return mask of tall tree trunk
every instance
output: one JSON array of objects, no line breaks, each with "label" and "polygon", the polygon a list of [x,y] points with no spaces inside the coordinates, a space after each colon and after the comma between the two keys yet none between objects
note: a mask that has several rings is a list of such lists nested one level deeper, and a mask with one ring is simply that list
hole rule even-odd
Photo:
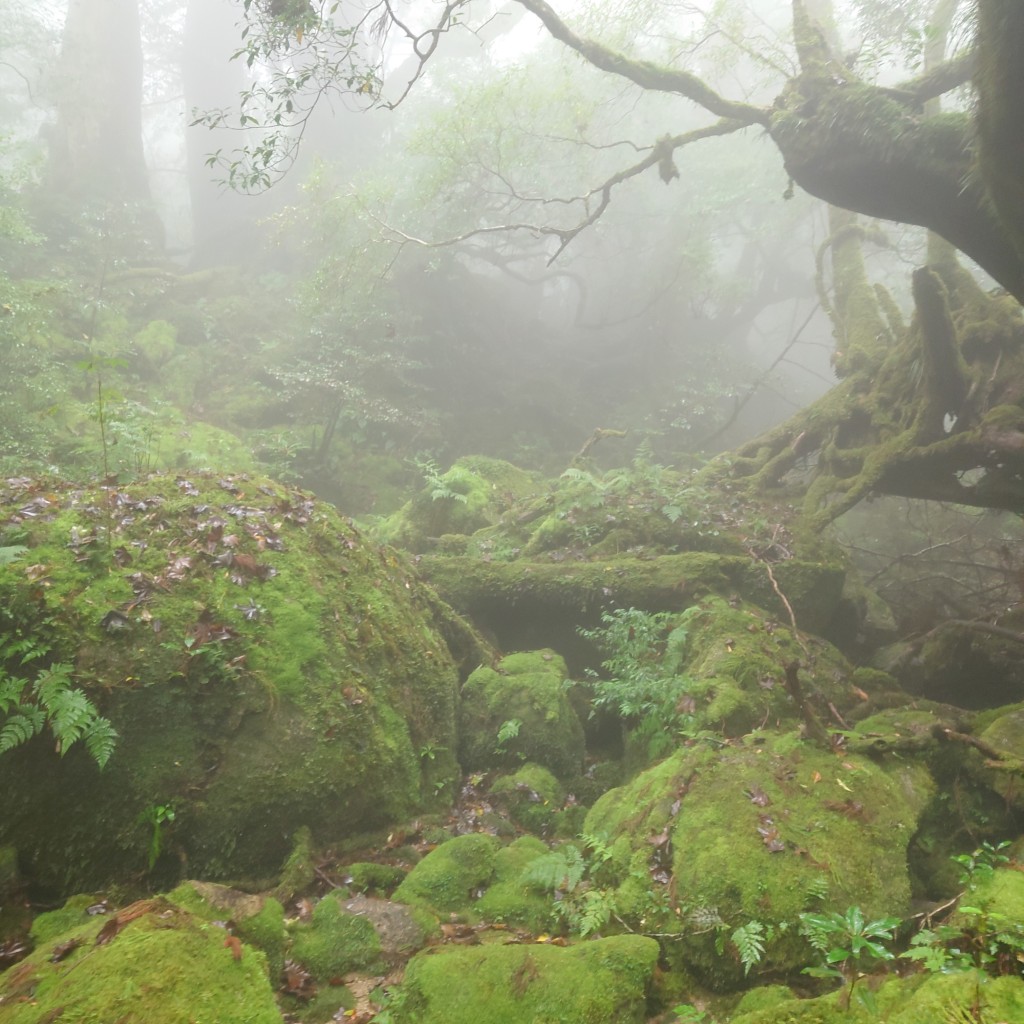
[{"label": "tall tree trunk", "polygon": [[139,24],[138,0],[69,0],[60,55],[52,86],[57,120],[48,133],[50,145],[47,181],[50,190],[79,208],[94,202],[149,204],[151,198],[142,140],[142,82],[143,68]]}]

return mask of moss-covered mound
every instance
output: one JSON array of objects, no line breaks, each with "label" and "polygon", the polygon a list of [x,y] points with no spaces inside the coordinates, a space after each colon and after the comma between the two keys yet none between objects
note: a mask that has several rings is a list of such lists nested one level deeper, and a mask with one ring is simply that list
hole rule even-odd
[{"label": "moss-covered mound", "polygon": [[546,945],[515,945],[454,948],[417,955],[408,965],[400,999],[392,1015],[397,1024],[640,1024],[645,1018],[645,994],[659,956],[656,940],[638,936],[617,936],[565,949]]},{"label": "moss-covered mound", "polygon": [[42,666],[65,666],[73,683],[113,724],[120,738],[104,771],[100,771],[78,743],[58,759],[48,730],[2,756],[5,784],[0,790],[0,840],[16,844],[25,872],[38,884],[67,893],[150,872],[166,882],[182,869],[209,877],[268,875],[279,867],[299,826],[309,825],[319,840],[401,819],[420,808],[455,777],[457,673],[444,637],[459,632],[452,616],[395,553],[368,543],[349,522],[307,496],[256,478],[158,477],[134,485],[85,488],[14,480],[4,489],[0,523],[28,549],[0,569],[0,630],[4,671],[28,679],[21,698],[31,704]]},{"label": "moss-covered mound", "polygon": [[494,837],[483,833],[472,833],[450,839],[432,851],[416,865],[394,893],[394,900],[427,908],[438,915],[464,911],[495,876],[495,857],[501,843]]},{"label": "moss-covered mound", "polygon": [[[842,1005],[843,994],[835,993],[817,998],[780,1000],[765,1008],[738,1014],[730,1019],[730,1024],[940,1024],[978,1021],[1009,1022],[1024,1020],[1024,982],[1015,976],[979,978],[967,971],[953,974],[918,975],[906,978],[890,977],[863,1002],[855,988],[848,1007]],[[873,986],[874,982],[870,979],[860,982],[860,986]]]},{"label": "moss-covered mound", "polygon": [[0,1019],[6,1024],[42,1024],[55,1021],[77,1024],[94,1021],[145,1024],[281,1024],[264,955],[227,931],[161,898],[137,902],[112,915],[89,917],[80,906],[62,917],[58,931],[37,930],[37,948],[29,957],[0,976]]},{"label": "moss-covered mound", "polygon": [[769,968],[792,971],[808,961],[812,952],[791,926],[801,912],[822,909],[843,911],[854,904],[873,916],[905,913],[911,896],[905,853],[920,814],[934,789],[928,772],[907,759],[881,763],[859,756],[840,757],[785,735],[767,735],[718,747],[702,746],[680,751],[599,799],[586,818],[585,833],[608,837],[619,912],[634,921],[652,915],[652,905],[661,914],[657,929],[680,931],[681,939],[670,947],[708,986],[725,989],[740,982],[743,975],[735,956],[716,951],[717,935],[755,920],[774,929],[763,963]]},{"label": "moss-covered mound", "polygon": [[509,654],[494,667],[482,666],[472,673],[463,686],[459,710],[460,760],[465,770],[487,770],[499,767],[517,767],[528,761],[549,768],[556,776],[567,778],[579,773],[583,761],[584,741],[582,725],[568,698],[566,684],[568,673],[564,660],[551,650]]}]

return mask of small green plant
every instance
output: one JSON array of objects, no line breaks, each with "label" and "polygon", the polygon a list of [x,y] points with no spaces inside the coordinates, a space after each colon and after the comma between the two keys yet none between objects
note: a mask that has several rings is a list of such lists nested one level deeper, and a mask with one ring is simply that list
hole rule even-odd
[{"label": "small green plant", "polygon": [[[894,932],[900,921],[895,917],[886,917],[868,921],[859,907],[851,907],[844,913],[804,913],[800,915],[800,930],[823,961],[820,966],[805,968],[805,973],[815,977],[839,979],[843,983],[842,1006],[848,1009],[858,981],[868,971],[879,964],[895,960],[895,954],[884,944],[893,940]],[[875,1013],[873,994],[868,990],[857,990],[861,1002],[869,1012]]]},{"label": "small green plant", "polygon": [[[96,707],[83,691],[72,686],[70,665],[59,663],[39,671],[32,683],[21,677],[0,674],[0,755],[21,745],[48,727],[55,738],[57,753],[63,757],[76,742],[83,742],[88,752],[101,769],[107,764],[116,744],[117,734],[109,720],[101,716]],[[42,655],[40,647],[29,642],[22,655],[22,664]],[[6,653],[10,653],[12,645],[7,645]]]},{"label": "small green plant", "polygon": [[496,740],[495,753],[505,753],[507,744],[518,736],[523,723],[521,719],[510,719],[503,722],[497,731]]},{"label": "small green plant", "polygon": [[972,900],[961,902],[957,909],[957,923],[922,929],[913,938],[903,957],[920,963],[926,970],[939,973],[970,972],[974,979],[974,995],[970,1011],[975,1022],[982,1022],[982,986],[989,975],[1019,974],[1024,957],[1024,924],[996,911],[987,899],[977,899],[977,889],[992,879],[996,869],[1010,860],[1003,851],[1010,843],[992,844],[985,842],[970,854],[955,855],[951,859],[961,867],[960,882],[965,888],[960,900],[975,896]]},{"label": "small green plant", "polygon": [[415,466],[423,474],[427,486],[430,490],[432,501],[450,500],[465,504],[469,501],[467,496],[454,490],[451,484],[467,478],[468,474],[456,467],[443,474],[435,460],[430,457],[420,457],[413,460]]},{"label": "small green plant", "polygon": [[765,942],[768,937],[765,927],[762,923],[756,920],[752,920],[734,930],[731,936],[731,941],[738,951],[745,975],[749,975],[750,970],[762,960],[765,952]]},{"label": "small green plant", "polygon": [[700,1010],[692,1004],[687,1003],[678,1005],[674,1007],[672,1012],[675,1014],[676,1020],[675,1024],[708,1024],[711,1019],[706,1011]]},{"label": "small green plant", "polygon": [[139,823],[150,826],[150,835],[147,856],[147,870],[151,873],[159,857],[163,846],[163,833],[164,825],[173,822],[176,816],[173,806],[169,804],[152,804],[145,808],[138,818]]}]

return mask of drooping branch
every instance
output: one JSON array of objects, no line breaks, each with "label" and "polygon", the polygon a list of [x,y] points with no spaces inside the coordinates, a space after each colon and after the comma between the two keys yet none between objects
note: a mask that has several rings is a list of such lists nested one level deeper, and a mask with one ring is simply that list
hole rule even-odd
[{"label": "drooping branch", "polygon": [[716,116],[748,125],[758,124],[767,126],[771,112],[765,108],[726,99],[713,90],[701,79],[684,70],[664,67],[648,61],[632,59],[601,44],[578,35],[570,29],[545,0],[516,0],[539,18],[552,36],[578,53],[591,64],[601,70],[624,77],[646,90],[674,93],[686,97]]}]

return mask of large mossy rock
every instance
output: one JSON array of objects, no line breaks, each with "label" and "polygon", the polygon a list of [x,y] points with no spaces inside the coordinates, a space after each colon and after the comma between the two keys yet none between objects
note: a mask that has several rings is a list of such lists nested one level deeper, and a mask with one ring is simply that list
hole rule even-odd
[{"label": "large mossy rock", "polygon": [[641,1024],[645,1019],[645,996],[657,963],[660,948],[654,939],[638,936],[617,936],[567,948],[536,944],[453,948],[416,955],[407,967],[399,1003],[392,1012],[396,1024]]},{"label": "large mossy rock", "polygon": [[[739,1014],[729,1019],[731,1024],[947,1024],[968,1024],[978,1020],[1009,1023],[1024,1020],[1024,982],[1014,976],[978,979],[973,972],[965,971],[960,973],[917,975],[905,978],[892,977],[874,991],[869,1006],[862,1002],[855,990],[848,1007],[841,1005],[841,995],[834,993],[814,999],[780,1000],[765,1008]],[[872,979],[860,982],[861,986],[873,984]]]},{"label": "large mossy rock", "polygon": [[909,760],[876,761],[856,755],[842,758],[785,734],[764,734],[725,745],[703,745],[681,750],[600,798],[585,818],[585,834],[607,837],[612,874],[618,883],[617,903],[621,914],[638,921],[659,908],[665,919],[658,927],[681,933],[670,949],[689,970],[714,989],[727,989],[743,982],[739,959],[716,951],[716,932],[723,927],[731,930],[755,920],[772,927],[775,938],[767,944],[764,967],[789,972],[807,963],[811,950],[792,926],[801,912],[859,906],[870,916],[907,913],[911,894],[906,859],[907,845],[935,787],[927,770]]},{"label": "large mossy rock", "polygon": [[[0,611],[6,672],[31,678],[41,664],[62,663],[120,734],[113,756],[101,772],[78,743],[59,759],[46,733],[4,754],[0,807],[0,840],[16,843],[25,872],[35,884],[65,893],[149,873],[165,883],[183,870],[207,877],[267,877],[279,868],[299,827],[308,825],[319,842],[400,820],[432,803],[455,776],[457,672],[445,638],[459,636],[460,624],[397,554],[366,541],[350,523],[306,495],[258,479],[193,477],[87,489],[16,482],[5,490],[1,520],[29,549],[0,570]],[[21,664],[19,649],[41,654],[40,659]]]},{"label": "large mossy rock", "polygon": [[47,1024],[51,1022],[118,1022],[122,1024],[181,1024],[186,1021],[226,1024],[281,1024],[264,953],[229,936],[229,931],[160,898],[136,902],[113,915],[89,917],[78,904],[56,914],[33,932],[38,948],[26,959],[0,975],[0,1020],[5,1024]]},{"label": "large mossy rock", "polygon": [[481,666],[470,675],[462,689],[459,711],[460,759],[464,770],[471,771],[519,767],[528,762],[543,766],[564,780],[580,773],[584,754],[584,737],[582,725],[569,699],[567,691],[568,670],[563,659],[549,649],[507,655],[495,667]]}]

